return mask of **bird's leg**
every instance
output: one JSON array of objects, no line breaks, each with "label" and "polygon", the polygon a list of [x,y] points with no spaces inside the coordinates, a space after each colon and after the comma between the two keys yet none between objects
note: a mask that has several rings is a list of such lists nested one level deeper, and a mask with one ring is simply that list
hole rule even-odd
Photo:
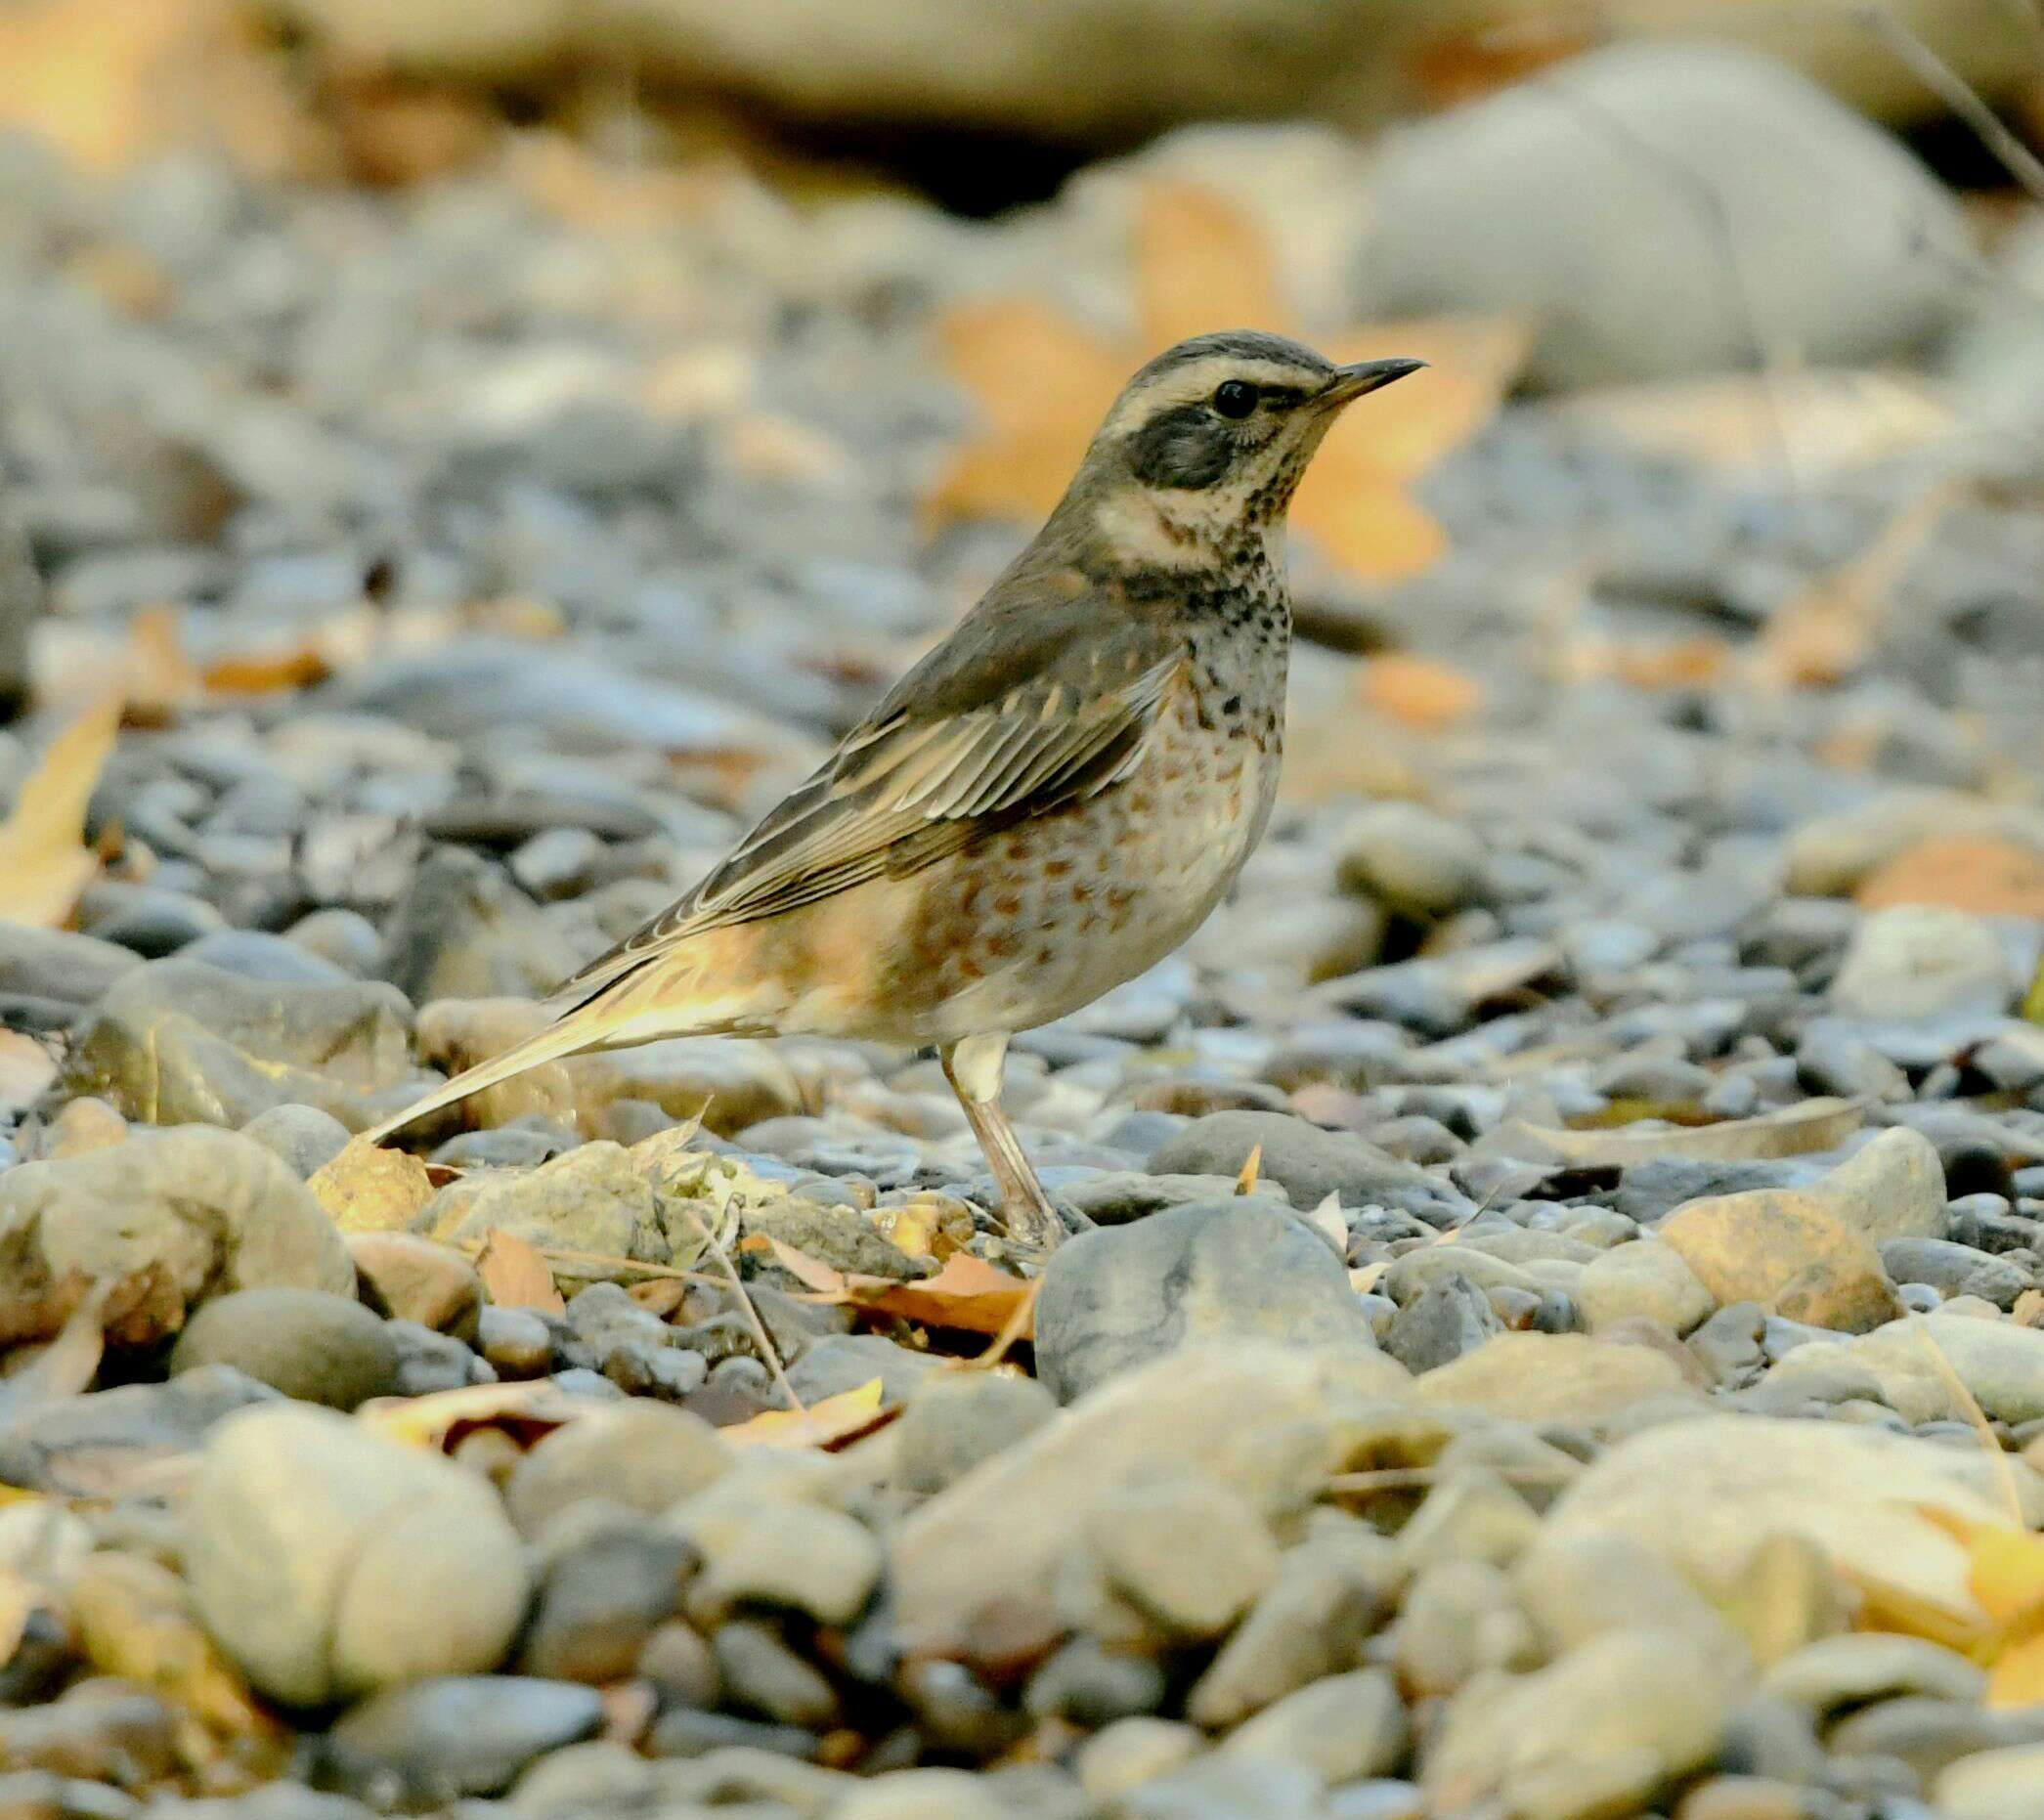
[{"label": "bird's leg", "polygon": [[982,1149],[1001,1193],[1003,1215],[1011,1237],[1021,1243],[1048,1250],[1064,1238],[1064,1226],[999,1105],[1006,1033],[970,1036],[939,1051],[943,1070]]}]

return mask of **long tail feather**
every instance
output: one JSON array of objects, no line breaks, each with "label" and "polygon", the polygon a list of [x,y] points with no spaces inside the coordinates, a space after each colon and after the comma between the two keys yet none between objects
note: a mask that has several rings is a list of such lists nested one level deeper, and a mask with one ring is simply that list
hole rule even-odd
[{"label": "long tail feather", "polygon": [[401,1129],[418,1119],[538,1066],[603,1044],[603,1025],[572,1010],[558,1021],[488,1060],[458,1073],[388,1120],[363,1134],[369,1143],[379,1144]]}]

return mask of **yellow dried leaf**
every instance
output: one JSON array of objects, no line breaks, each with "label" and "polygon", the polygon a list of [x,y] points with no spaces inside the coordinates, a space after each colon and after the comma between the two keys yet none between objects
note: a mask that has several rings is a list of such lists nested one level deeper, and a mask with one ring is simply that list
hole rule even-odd
[{"label": "yellow dried leaf", "polygon": [[1970,1538],[1969,1585],[1990,1617],[1999,1625],[2009,1625],[2023,1618],[2044,1619],[2044,1537],[2021,1530],[1981,1528]]},{"label": "yellow dried leaf", "polygon": [[550,1379],[476,1385],[411,1398],[376,1399],[359,1409],[353,1418],[390,1439],[431,1450],[446,1450],[466,1431],[481,1426],[505,1427],[529,1441],[605,1406],[570,1396]]},{"label": "yellow dried leaf", "polygon": [[767,1411],[718,1431],[724,1440],[742,1446],[760,1446],[783,1449],[827,1448],[861,1435],[884,1419],[882,1379],[876,1377],[863,1384],[799,1410]]},{"label": "yellow dried leaf", "polygon": [[2009,1649],[1994,1662],[1990,1669],[1984,1704],[1992,1711],[2005,1711],[2044,1704],[2044,1635],[2035,1635]]},{"label": "yellow dried leaf", "polygon": [[0,918],[46,928],[60,927],[69,918],[85,886],[98,874],[100,861],[82,841],[87,804],[114,740],[122,706],[116,697],[78,716],[57,736],[23,784],[11,813],[0,827]]}]

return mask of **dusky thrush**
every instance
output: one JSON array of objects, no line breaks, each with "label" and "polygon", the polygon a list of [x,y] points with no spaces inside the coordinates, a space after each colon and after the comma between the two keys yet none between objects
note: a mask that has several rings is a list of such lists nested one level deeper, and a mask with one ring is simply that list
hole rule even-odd
[{"label": "dusky thrush", "polygon": [[1341,408],[1423,365],[1400,358],[1337,367],[1288,339],[1241,330],[1186,340],[1143,366],[1115,402],[1046,525],[944,641],[690,892],[560,987],[548,1028],[455,1077],[369,1136],[377,1142],[413,1120],[536,1065],[577,1053],[687,1034],[818,1034],[935,1046],[995,1177],[1011,1235],[1025,1244],[1053,1245],[1064,1228],[999,1105],[1003,1060],[1011,1034],[1063,1018],[1153,965],[1197,929],[1234,882],[1270,817],[1281,764],[1291,613],[1278,538],[1301,473]]}]

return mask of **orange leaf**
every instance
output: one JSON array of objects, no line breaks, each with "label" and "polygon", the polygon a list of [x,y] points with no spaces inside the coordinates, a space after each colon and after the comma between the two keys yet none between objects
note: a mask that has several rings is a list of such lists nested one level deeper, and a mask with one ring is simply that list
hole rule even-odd
[{"label": "orange leaf", "polygon": [[1325,451],[1305,476],[1292,511],[1293,522],[1316,540],[1326,556],[1350,574],[1378,583],[1398,582],[1425,572],[1447,552],[1448,540],[1439,523],[1396,485],[1370,471],[1359,473],[1340,452]]},{"label": "orange leaf", "polygon": [[231,653],[205,665],[202,678],[208,689],[227,694],[257,694],[310,687],[332,673],[329,659],[318,640],[306,640],[294,645],[264,650]]},{"label": "orange leaf", "polygon": [[935,1277],[912,1281],[842,1272],[769,1235],[763,1241],[776,1260],[819,1298],[834,1305],[848,1305],[937,1326],[993,1334],[1003,1331],[1029,1291],[1029,1284],[966,1252],[955,1252]]},{"label": "orange leaf", "polygon": [[[936,1276],[914,1282],[887,1282],[876,1288],[866,1287],[883,1279],[851,1278],[857,1305],[935,1326],[991,1334],[1001,1333],[1029,1291],[1029,1284],[970,1254],[955,1252]],[[1028,1337],[1026,1329],[1017,1337]]]},{"label": "orange leaf", "polygon": [[480,1426],[499,1426],[518,1432],[528,1443],[605,1405],[568,1395],[549,1378],[469,1386],[412,1398],[380,1398],[357,1410],[355,1419],[397,1441],[433,1450],[446,1450],[465,1432]]},{"label": "orange leaf", "polygon": [[1143,189],[1135,220],[1135,272],[1144,359],[1193,335],[1218,330],[1253,328],[1296,334],[1291,313],[1280,296],[1270,248],[1254,223],[1222,196],[1201,185],[1178,182],[1152,182]]},{"label": "orange leaf", "polygon": [[191,705],[200,694],[200,676],[182,646],[176,609],[160,604],[139,609],[131,619],[126,666],[126,717],[135,723],[160,723],[179,709]]},{"label": "orange leaf", "polygon": [[1359,693],[1364,704],[1377,712],[1420,730],[1439,730],[1469,717],[1481,709],[1485,697],[1480,684],[1457,670],[1431,660],[1400,654],[1388,654],[1368,660],[1360,667]]},{"label": "orange leaf", "polygon": [[499,1227],[490,1229],[476,1266],[493,1303],[500,1307],[527,1308],[555,1315],[565,1314],[565,1306],[546,1261],[535,1247]]},{"label": "orange leaf", "polygon": [[859,1387],[828,1398],[801,1410],[770,1410],[718,1431],[724,1440],[743,1446],[761,1446],[780,1449],[817,1448],[828,1449],[870,1431],[891,1416],[882,1407],[882,1380],[877,1376]]},{"label": "orange leaf", "polygon": [[1934,838],[1911,846],[1868,875],[1854,894],[1856,903],[1869,910],[1902,903],[1947,906],[1984,915],[2044,917],[2044,856],[2012,843],[1990,839]]},{"label": "orange leaf", "polygon": [[0,826],[0,918],[53,929],[67,921],[85,886],[97,875],[101,862],[82,843],[87,805],[115,736],[122,705],[116,696],[78,716],[53,739],[41,759],[23,783],[11,812]]}]

